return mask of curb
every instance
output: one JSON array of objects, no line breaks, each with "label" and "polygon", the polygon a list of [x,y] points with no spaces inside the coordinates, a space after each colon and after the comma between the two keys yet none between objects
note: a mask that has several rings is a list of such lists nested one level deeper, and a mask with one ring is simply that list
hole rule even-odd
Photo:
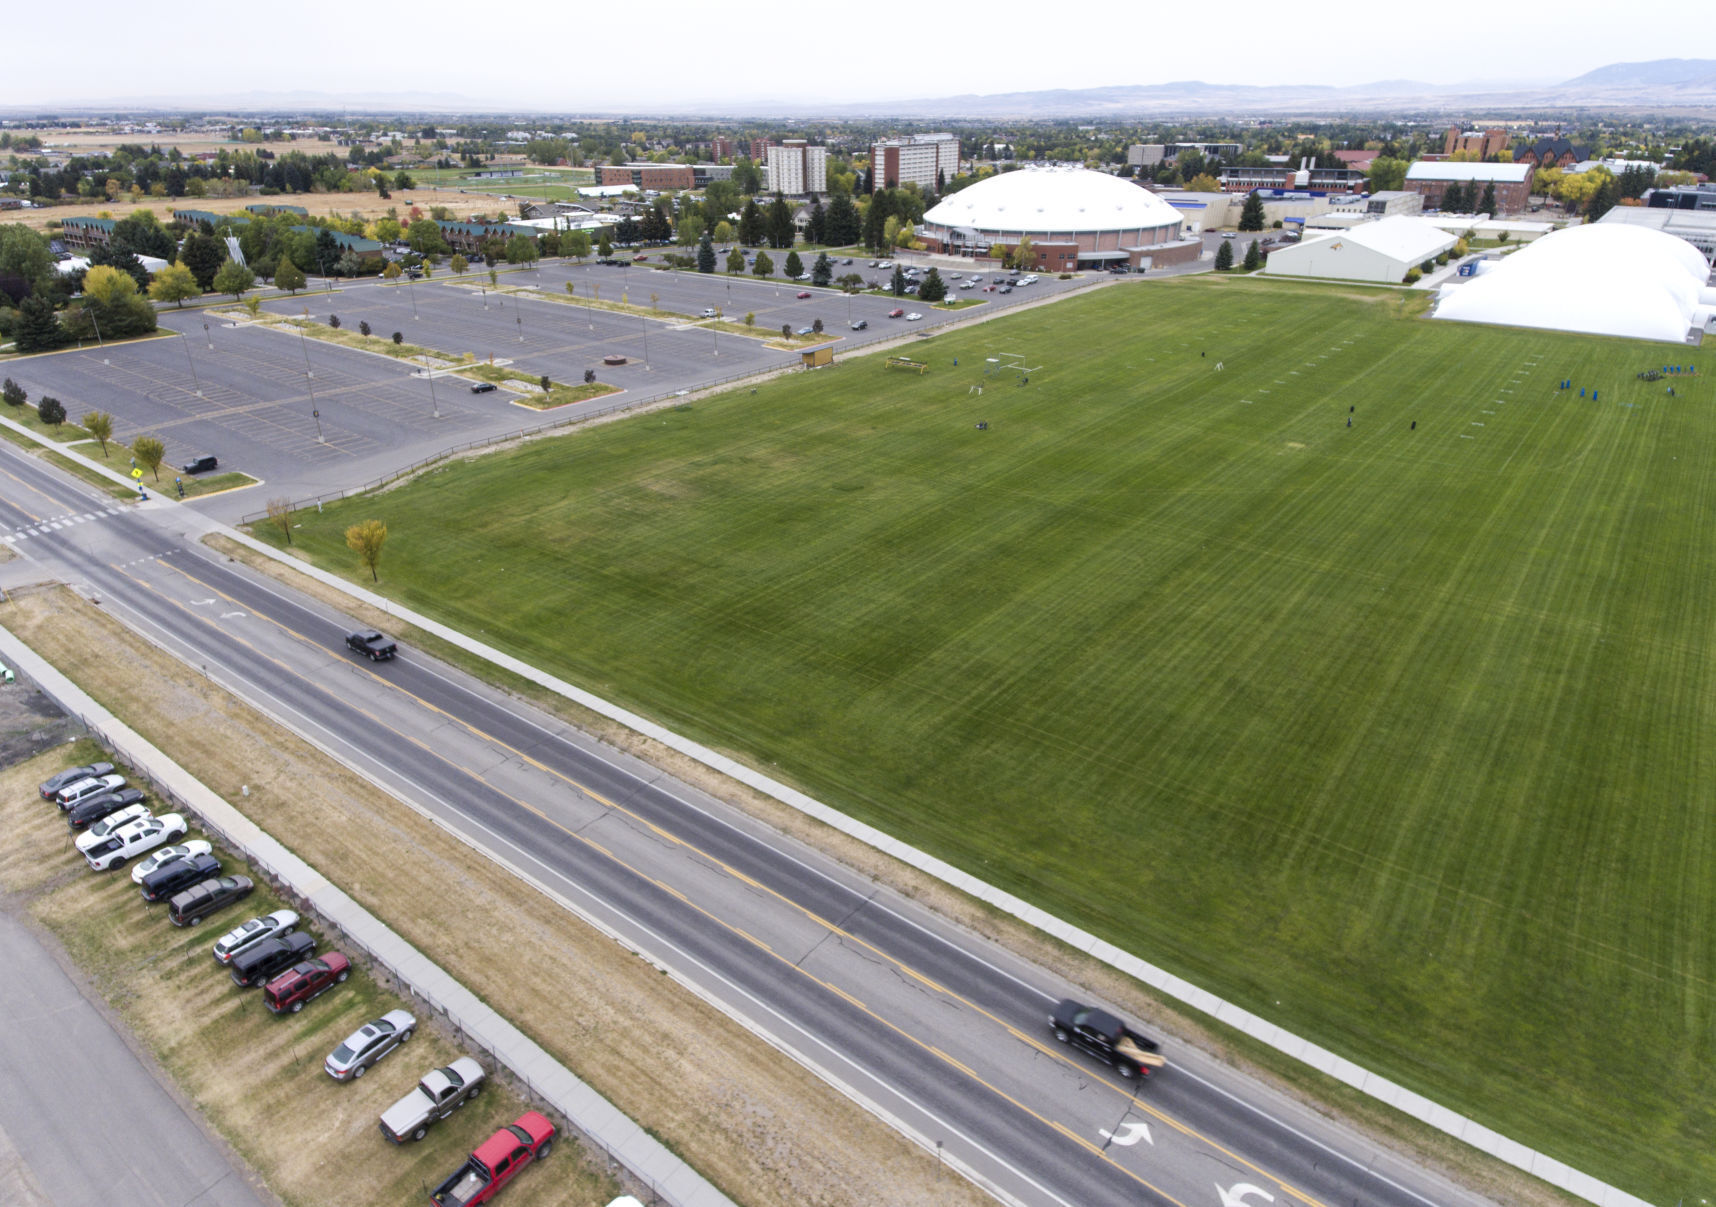
[{"label": "curb", "polygon": [[148,741],[117,718],[1,625],[0,638],[8,644],[14,664],[54,701],[151,782],[158,793],[193,814],[224,843],[244,853],[249,862],[284,885],[406,988],[521,1080],[527,1088],[675,1207],[737,1207],[723,1193],[413,946]]}]

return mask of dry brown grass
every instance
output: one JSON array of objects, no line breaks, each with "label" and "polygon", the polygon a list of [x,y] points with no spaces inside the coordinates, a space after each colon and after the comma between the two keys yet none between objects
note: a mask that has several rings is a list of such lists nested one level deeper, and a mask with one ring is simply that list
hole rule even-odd
[{"label": "dry brown grass", "polygon": [[0,222],[15,222],[37,230],[45,230],[50,221],[64,222],[67,218],[108,216],[121,219],[140,209],[150,210],[163,225],[171,221],[174,208],[205,210],[221,214],[242,211],[250,204],[291,205],[304,207],[312,216],[344,218],[356,213],[367,221],[385,216],[390,208],[400,215],[407,215],[411,206],[402,199],[408,194],[426,215],[431,204],[455,206],[462,212],[485,209],[492,212],[496,205],[511,205],[498,200],[498,195],[468,190],[464,194],[425,187],[383,201],[377,193],[304,193],[263,196],[158,198],[141,196],[134,204],[126,199],[90,201],[0,212]]},{"label": "dry brown grass", "polygon": [[[75,856],[57,809],[34,795],[36,782],[91,752],[66,746],[0,772],[0,813],[13,839],[0,866],[0,890],[27,902],[30,914],[55,936],[188,1098],[286,1203],[306,1207],[409,1201],[455,1168],[478,1142],[528,1107],[523,1098],[499,1080],[418,1144],[396,1150],[375,1132],[376,1117],[424,1071],[465,1053],[449,1038],[422,1024],[416,1037],[358,1081],[340,1086],[319,1067],[328,1049],[363,1022],[402,1003],[360,971],[349,983],[315,1001],[302,1015],[276,1019],[264,1009],[259,992],[238,990],[208,956],[208,946],[228,925],[282,905],[263,891],[197,930],[175,930],[160,911],[143,905],[125,871],[95,876]],[[523,1176],[507,1200],[539,1207],[597,1207],[619,1192],[599,1157],[565,1145],[553,1158],[552,1176]]]},{"label": "dry brown grass", "polygon": [[[4,624],[220,793],[236,800],[241,783],[250,785],[245,811],[278,834],[291,834],[294,850],[395,928],[736,1199],[749,1205],[973,1204],[988,1201],[977,1189],[938,1170],[935,1160],[643,961],[594,931],[409,809],[161,653],[65,590],[17,598],[0,608]],[[659,1035],[674,1034],[676,1050],[698,1053],[697,1060],[662,1061]],[[458,886],[455,892],[421,893],[423,884]],[[517,960],[496,961],[496,951],[528,953]]]}]

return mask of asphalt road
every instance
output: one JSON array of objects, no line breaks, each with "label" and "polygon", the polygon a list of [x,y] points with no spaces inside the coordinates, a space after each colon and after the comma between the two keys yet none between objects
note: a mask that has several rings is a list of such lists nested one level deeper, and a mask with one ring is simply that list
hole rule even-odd
[{"label": "asphalt road", "polygon": [[1148,1203],[1227,1207],[1291,1201],[1393,1207],[1473,1204],[1479,1201],[1182,1045],[1165,1043],[1171,1067],[1139,1086],[1052,1042],[1046,1013],[1072,987],[807,849],[415,651],[375,668],[342,652],[343,618],[194,545],[198,516],[172,504],[118,509],[9,445],[0,445],[0,531],[30,564],[5,567],[7,577],[42,570],[85,585],[112,611],[315,742],[447,820],[476,844],[536,876],[589,916],[697,982],[713,997],[1012,1202],[1080,1207]]},{"label": "asphalt road", "polygon": [[223,1149],[159,1082],[29,930],[4,911],[0,916],[0,1020],[0,1201],[11,1207],[87,1207],[91,1204],[122,1203],[136,1207],[261,1207],[272,1200],[254,1190]]}]

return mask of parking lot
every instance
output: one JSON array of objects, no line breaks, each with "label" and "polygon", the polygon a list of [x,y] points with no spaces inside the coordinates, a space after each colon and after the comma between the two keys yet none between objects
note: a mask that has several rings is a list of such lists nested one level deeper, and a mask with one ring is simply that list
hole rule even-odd
[{"label": "parking lot", "polygon": [[[406,342],[575,384],[588,371],[624,392],[548,412],[522,407],[507,389],[474,396],[466,378],[441,374],[432,383],[401,360],[191,310],[163,309],[159,322],[169,337],[21,359],[7,370],[33,397],[57,396],[74,422],[93,409],[110,412],[121,443],[151,433],[168,444],[163,475],[197,455],[215,454],[222,470],[247,473],[267,486],[213,496],[198,505],[225,519],[258,511],[270,496],[300,498],[362,484],[449,447],[703,386],[732,377],[797,364],[797,352],[765,346],[785,323],[797,332],[820,319],[837,352],[1037,299],[1084,283],[1047,277],[1007,295],[966,291],[986,303],[950,313],[909,298],[840,292],[779,279],[659,271],[645,265],[554,262],[499,273],[505,292],[496,294],[482,270],[407,284],[364,281],[312,298],[274,298],[263,303],[265,312],[326,322],[334,314],[348,332],[367,322],[382,339],[399,330]],[[730,323],[755,315],[755,337],[718,331],[699,316],[716,307]],[[595,297],[660,310],[650,318],[577,304]],[[855,257],[855,265],[835,267],[884,284],[891,274]],[[895,308],[924,315],[920,323],[886,317]],[[626,356],[625,365],[606,365],[607,356]]]}]

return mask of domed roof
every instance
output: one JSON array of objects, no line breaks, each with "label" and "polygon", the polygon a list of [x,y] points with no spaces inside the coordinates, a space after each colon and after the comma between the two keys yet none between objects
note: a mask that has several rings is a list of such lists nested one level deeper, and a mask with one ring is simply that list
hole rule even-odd
[{"label": "domed roof", "polygon": [[1700,252],[1684,239],[1648,228],[1599,222],[1551,233],[1498,262],[1468,284],[1446,287],[1435,312],[1436,318],[1621,336],[1678,343],[1684,340],[1690,326],[1703,326],[1709,319],[1713,301],[1704,285],[1709,269]]},{"label": "domed roof", "polygon": [[1122,178],[1077,167],[1025,168],[997,174],[950,195],[925,214],[924,222],[986,231],[1063,232],[1149,228],[1178,224],[1180,213],[1152,193]]}]

